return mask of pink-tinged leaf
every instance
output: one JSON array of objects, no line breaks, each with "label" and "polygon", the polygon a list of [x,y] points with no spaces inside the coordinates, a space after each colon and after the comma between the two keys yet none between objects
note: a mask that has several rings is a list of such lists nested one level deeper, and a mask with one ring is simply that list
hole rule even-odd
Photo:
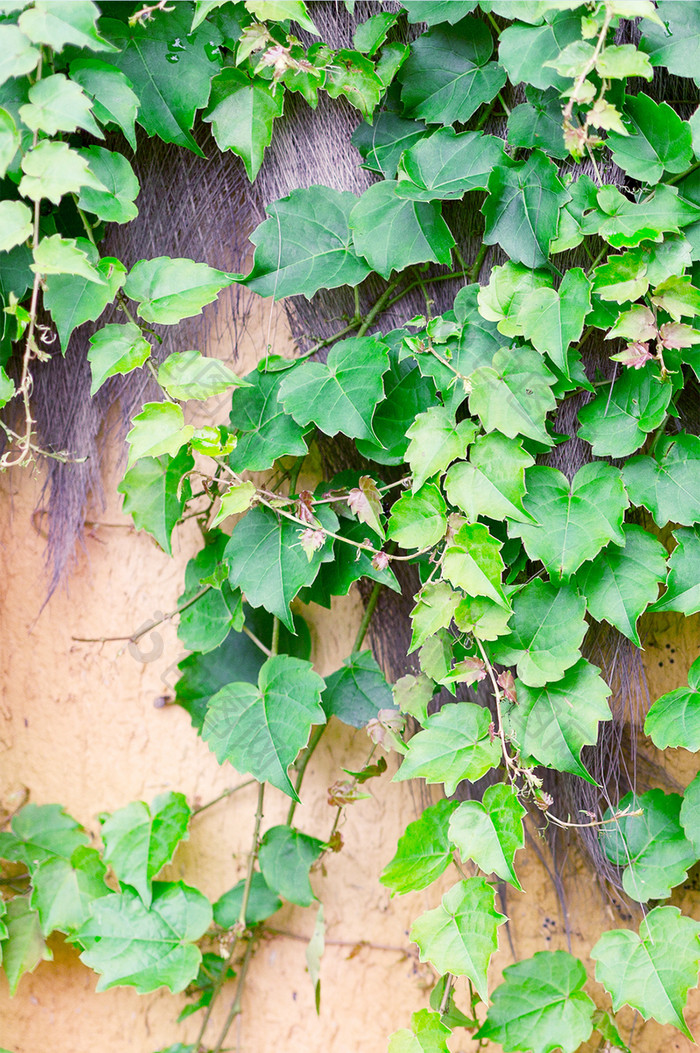
[{"label": "pink-tinged leaf", "polygon": [[517,703],[517,695],[514,678],[510,670],[504,670],[497,676],[497,684],[501,689],[504,697],[512,703]]},{"label": "pink-tinged leaf", "polygon": [[688,325],[683,323],[673,322],[662,325],[659,331],[660,342],[665,349],[682,349],[690,347],[700,342],[700,332]]},{"label": "pink-tinged leaf", "polygon": [[376,553],[372,560],[372,565],[375,570],[382,571],[388,569],[390,560],[387,552],[381,551]]},{"label": "pink-tinged leaf", "polygon": [[648,344],[636,341],[627,346],[624,351],[612,356],[612,360],[621,362],[625,366],[637,369],[641,368],[654,357],[649,351]]},{"label": "pink-tinged leaf", "polygon": [[320,530],[310,527],[299,533],[301,546],[310,561],[314,554],[323,547],[326,539],[326,535],[323,530]]},{"label": "pink-tinged leaf", "polygon": [[347,502],[350,509],[360,521],[366,524],[381,537],[385,536],[383,527],[380,518],[383,512],[380,493],[373,479],[368,476],[360,476],[358,487],[349,491]]},{"label": "pink-tinged leaf", "polygon": [[486,675],[485,663],[480,658],[474,657],[469,657],[456,663],[444,681],[452,683],[456,682],[463,683],[469,686],[484,679]]}]

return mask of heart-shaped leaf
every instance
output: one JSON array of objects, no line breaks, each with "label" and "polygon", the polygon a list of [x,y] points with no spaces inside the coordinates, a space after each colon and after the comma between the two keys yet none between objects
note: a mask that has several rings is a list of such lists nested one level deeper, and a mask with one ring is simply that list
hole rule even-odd
[{"label": "heart-shaped leaf", "polygon": [[146,907],[138,894],[130,889],[98,899],[93,903],[91,916],[72,938],[84,948],[80,959],[101,975],[96,990],[101,991],[117,986],[129,985],[142,995],[165,985],[174,993],[184,990],[197,974],[201,960],[201,953],[195,942],[204,934],[212,920],[212,909],[208,900],[197,890],[182,883],[155,882],[153,888],[153,897],[150,909]]},{"label": "heart-shaped leaf", "polygon": [[187,837],[187,827],[192,813],[182,793],[167,792],[157,796],[150,806],[141,801],[135,801],[112,813],[103,823],[104,861],[109,863],[121,884],[132,886],[138,893],[146,907],[151,907],[153,879],[172,858],[178,843]]},{"label": "heart-shaped leaf", "polygon": [[560,771],[567,771],[589,781],[593,781],[580,760],[582,746],[596,744],[599,722],[613,719],[607,701],[612,691],[599,674],[599,670],[582,658],[566,672],[562,679],[535,688],[516,680],[517,702],[509,706],[504,716],[505,723],[527,765],[531,760]]},{"label": "heart-shaped leaf", "polygon": [[210,700],[201,734],[222,764],[226,759],[240,772],[248,772],[260,781],[268,781],[294,799],[299,800],[286,771],[308,739],[312,725],[325,723],[326,717],[320,702],[324,682],[313,670],[310,663],[287,656],[276,656],[268,659],[261,668],[257,686],[247,683],[232,683],[221,689]]},{"label": "heart-shaped leaf", "polygon": [[692,1041],[692,1037],[683,1016],[689,989],[697,985],[700,960],[700,923],[680,913],[676,906],[660,906],[650,911],[640,924],[639,935],[628,930],[613,930],[604,933],[592,949],[591,956],[596,962],[596,978],[610,992],[615,1013],[625,1004],[639,1011],[645,1020],[652,1017],[663,1024],[672,1024]]},{"label": "heart-shaped leaf", "polygon": [[490,958],[497,948],[497,930],[507,919],[495,910],[495,891],[483,877],[473,877],[454,885],[443,897],[439,907],[420,916],[413,924],[410,935],[419,948],[421,961],[431,961],[439,974],[450,973],[456,976],[467,976],[484,1001],[487,997],[487,971]]},{"label": "heart-shaped leaf", "polygon": [[531,957],[504,968],[504,981],[494,990],[485,1021],[475,1038],[500,1042],[507,1051],[521,1050],[536,1053],[554,1053],[555,1049],[567,1053],[573,1053],[592,1035],[595,1004],[583,990],[587,977],[583,963],[566,951],[538,951]]},{"label": "heart-shaped leaf", "polygon": [[502,753],[498,739],[490,736],[489,730],[491,719],[489,711],[473,703],[461,702],[446,705],[437,713],[428,717],[424,729],[410,739],[406,754],[393,781],[403,781],[416,777],[424,777],[428,784],[444,783],[447,796],[453,795],[459,782],[465,779],[475,782],[497,764]]},{"label": "heart-shaped leaf", "polygon": [[500,638],[491,645],[491,655],[494,661],[507,665],[517,664],[518,675],[525,684],[532,687],[542,687],[550,681],[560,679],[568,669],[576,663],[580,656],[579,649],[588,628],[584,619],[585,602],[571,586],[556,586],[535,579],[523,588],[512,600],[513,612],[510,635]]},{"label": "heart-shaped leaf", "polygon": [[463,801],[451,816],[449,824],[449,839],[458,849],[463,861],[470,859],[486,874],[494,873],[517,888],[521,888],[514,869],[514,855],[524,844],[523,818],[526,812],[513,788],[501,782],[487,788],[481,801]]},{"label": "heart-shaped leaf", "polygon": [[399,839],[395,855],[382,872],[379,880],[393,892],[401,894],[425,888],[440,876],[452,861],[452,847],[448,833],[450,818],[458,806],[458,802],[442,800],[425,808],[419,819],[409,824]]}]

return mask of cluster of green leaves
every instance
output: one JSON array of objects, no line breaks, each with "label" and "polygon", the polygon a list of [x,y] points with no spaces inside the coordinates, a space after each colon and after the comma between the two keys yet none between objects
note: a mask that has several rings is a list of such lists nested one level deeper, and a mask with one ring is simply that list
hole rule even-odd
[{"label": "cluster of green leaves", "polygon": [[[102,16],[95,3],[5,3],[0,28],[0,160],[6,160],[0,256],[6,351],[21,337],[25,366],[37,352],[34,293],[40,289],[64,350],[72,332],[116,300],[129,321],[100,327],[89,343],[94,393],[110,377],[150,365],[150,327],[196,315],[231,283],[277,299],[384,281],[374,307],[345,321],[324,361],[268,355],[244,378],[194,349],[173,353],[156,370],[165,401],[150,402],[133,418],[122,494],[135,523],[170,553],[172,530],[186,513],[199,516],[205,545],[187,566],[178,632],[188,651],[175,694],[215,756],[292,799],[287,823],[255,832],[248,877],[213,905],[213,921],[225,928],[255,927],[286,900],[307,907],[315,900],[308,873],[328,844],[292,825],[306,763],[331,715],[403,755],[395,780],[422,778],[452,794],[496,768],[504,776],[476,802],[439,801],[406,829],[381,879],[395,893],[428,888],[458,854],[482,873],[456,883],[411,929],[420,953],[443,977],[428,1008],[389,1040],[392,1053],[446,1050],[450,1031],[463,1026],[512,1050],[571,1053],[598,1028],[603,1040],[625,1048],[614,1023],[583,990],[585,970],[570,954],[544,951],[507,969],[482,1020],[474,1005],[489,998],[487,971],[504,917],[496,910],[492,875],[520,889],[515,865],[528,801],[556,819],[556,803],[542,792],[541,766],[592,781],[581,757],[610,716],[608,684],[582,653],[589,619],[606,622],[638,646],[643,613],[700,611],[700,439],[678,425],[680,395],[700,380],[700,135],[697,114],[688,120],[635,86],[661,65],[679,77],[695,78],[690,42],[700,35],[698,10],[675,2],[546,0],[404,3],[402,12],[379,12],[355,29],[354,51],[300,43],[290,22],[318,36],[305,4],[202,0],[141,18]],[[26,849],[36,822],[54,838],[68,820],[57,811],[20,813],[0,853],[29,867],[32,892],[9,900],[7,959],[13,983],[40,959],[47,930],[64,930],[109,984],[182,989],[199,975],[200,1009],[218,992],[228,967],[223,959],[202,964],[194,942],[208,926],[207,906],[195,889],[154,880],[185,828],[157,816],[171,804],[130,805],[104,822],[104,855],[69,838],[53,859]],[[319,90],[348,99],[364,118],[352,139],[375,182],[361,196],[317,184],[272,203],[251,238],[255,250],[249,274],[227,274],[194,260],[144,259],[129,269],[96,249],[103,223],[131,221],[138,187],[126,157],[82,141],[118,127],[133,147],[136,120],[147,134],[199,152],[191,130],[199,110],[222,150],[234,150],[254,180],[289,90],[316,106]],[[699,924],[669,906],[654,906],[638,930],[605,932],[593,950],[597,975],[613,1001],[689,1033],[682,1013],[700,963]],[[328,607],[362,578],[399,592],[392,562],[414,562],[421,580],[410,619],[415,669],[391,688],[362,642],[325,682],[312,668],[308,630],[292,605],[312,601]],[[700,783],[696,778],[683,795],[655,790],[621,799],[600,820],[600,845],[637,902],[666,899],[700,856],[696,822]],[[693,666],[688,685],[654,702],[645,729],[659,748],[700,749],[700,671]],[[319,435],[352,441],[363,466],[297,492],[298,474]],[[450,225],[461,204],[477,213],[482,249],[466,268]],[[194,430],[184,404],[231,391],[230,419]],[[426,311],[383,333],[381,310],[418,286],[425,292]],[[566,439],[575,439],[588,461],[569,476],[542,461]],[[361,796],[358,786],[387,766],[369,764],[332,788],[331,802],[342,807]],[[431,282],[464,279],[450,311],[432,313]],[[454,1006],[450,978],[467,977],[477,995],[468,1017]],[[624,192],[598,175],[596,157],[611,157],[630,179]],[[613,43],[623,17],[641,18],[641,46]],[[573,396],[583,405],[568,436],[558,433],[557,412]],[[612,363],[598,376],[587,358],[587,345],[610,346]],[[454,698],[482,680],[491,686],[492,706]],[[170,922],[174,936],[161,969],[149,954]],[[493,108],[508,115],[506,139],[483,131]],[[480,283],[480,267],[491,245],[507,257]],[[525,101],[508,112],[502,92],[523,84]],[[321,911],[308,962],[317,986]],[[42,868],[66,893],[47,904]],[[592,157],[595,179],[560,161]],[[670,554],[656,535],[670,523],[675,543]],[[563,268],[561,254],[576,249],[583,264]],[[121,891],[104,884],[104,864],[110,864]],[[401,736],[408,717],[420,725],[408,743]],[[13,398],[12,381],[2,372],[0,390]]]}]

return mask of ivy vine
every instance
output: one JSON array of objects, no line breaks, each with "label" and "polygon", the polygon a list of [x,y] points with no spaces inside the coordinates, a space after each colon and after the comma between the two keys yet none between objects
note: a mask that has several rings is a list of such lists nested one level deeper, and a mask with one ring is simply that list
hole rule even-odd
[{"label": "ivy vine", "polygon": [[[496,0],[404,3],[355,25],[353,49],[331,49],[320,36],[302,0],[133,4],[5,0],[0,5],[0,405],[8,405],[2,468],[25,466],[45,455],[69,460],[72,452],[40,449],[32,415],[32,374],[41,360],[65,350],[73,332],[113,306],[118,312],[89,339],[93,395],[112,376],[149,369],[163,393],[132,417],[122,492],[125,512],[169,554],[176,524],[194,514],[202,525],[203,547],[188,565],[178,611],[180,640],[192,654],[182,663],[176,698],[213,754],[259,785],[246,877],[212,905],[195,887],[159,879],[194,815],[183,795],[172,792],[101,816],[101,850],[58,804],[25,804],[0,836],[4,873],[0,944],[11,989],[49,953],[46,937],[61,931],[99,977],[98,988],[189,990],[200,1024],[194,1043],[171,1046],[173,1053],[219,1052],[240,1009],[246,974],[266,924],[284,900],[309,908],[316,902],[308,873],[326,853],[342,850],[339,818],[388,767],[384,752],[401,756],[395,780],[423,779],[446,794],[406,828],[380,879],[395,895],[427,888],[455,862],[460,878],[412,927],[411,940],[441,978],[424,1008],[388,1040],[390,1053],[440,1052],[456,1029],[512,1050],[573,1053],[597,1029],[603,1049],[628,1049],[614,1016],[624,1004],[691,1037],[683,1013],[700,965],[700,923],[664,902],[699,858],[700,775],[681,793],[632,793],[588,816],[564,815],[543,787],[542,768],[593,781],[581,755],[611,718],[610,687],[581,651],[591,620],[608,623],[639,648],[642,613],[700,611],[700,438],[682,428],[681,396],[696,397],[700,370],[700,109],[682,114],[644,90],[660,68],[682,79],[695,105],[700,5],[669,0]],[[321,91],[359,111],[354,143],[376,181],[360,196],[316,184],[267,205],[249,274],[229,274],[197,260],[156,257],[127,266],[99,252],[106,224],[132,222],[140,188],[128,158],[142,133],[199,153],[192,131],[198,113],[221,150],[237,153],[253,182],[291,91],[315,108]],[[505,969],[503,982],[491,990],[487,971],[506,917],[496,908],[496,880],[521,888],[517,867],[528,807],[545,823],[592,828],[631,900],[650,906],[638,928],[604,931],[590,951],[613,1014],[586,994],[584,965],[565,951],[542,951]],[[232,284],[276,300],[350,287],[357,307],[335,333],[290,360],[269,351],[246,377],[192,349],[153,363],[154,330],[198,314]],[[331,786],[333,827],[314,838],[293,825],[306,768],[331,716],[370,734],[366,765]],[[364,578],[372,589],[353,651],[325,681],[315,672],[297,599],[326,605]],[[402,560],[420,577],[410,621],[414,670],[390,686],[364,641],[381,589],[401,591],[395,570]],[[684,684],[652,703],[644,729],[658,749],[700,750],[700,659]],[[351,439],[365,467],[299,490],[299,474],[319,436]],[[572,431],[587,452],[571,478],[545,461],[561,442],[558,411],[572,397],[581,405]],[[479,204],[480,248],[469,262],[462,259],[444,202]],[[182,403],[231,393],[230,418],[194,428]],[[426,309],[385,333],[381,316],[418,288]],[[212,1007],[231,978],[236,989],[221,1035],[210,1035]],[[323,907],[306,957],[319,1004]],[[264,829],[265,794],[289,797],[287,823]],[[434,314],[431,285],[460,282],[451,311]],[[454,800],[458,785],[495,775],[479,800]],[[506,138],[483,131],[494,114],[504,115]],[[626,176],[619,186],[604,182],[613,163]],[[609,350],[602,361],[589,350],[602,339]],[[155,623],[126,638],[134,645]]]}]

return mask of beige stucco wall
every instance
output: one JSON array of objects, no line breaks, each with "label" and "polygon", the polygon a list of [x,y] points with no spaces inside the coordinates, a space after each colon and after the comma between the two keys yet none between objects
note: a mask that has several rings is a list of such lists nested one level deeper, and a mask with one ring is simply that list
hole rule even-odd
[{"label": "beige stucco wall", "polygon": [[[181,650],[173,624],[162,626],[163,654],[152,662],[140,663],[120,643],[86,644],[72,638],[127,635],[159,611],[172,610],[181,591],[185,561],[199,548],[197,528],[190,521],[175,535],[173,560],[160,552],[146,535],[135,533],[121,512],[115,488],[120,474],[113,465],[105,479],[108,507],[98,515],[67,591],[58,591],[44,608],[43,540],[31,523],[41,479],[30,472],[0,477],[0,609],[2,613],[0,731],[3,806],[11,810],[26,789],[36,803],[60,802],[94,834],[97,814],[169,789],[183,791],[194,804],[206,802],[241,778],[228,767],[220,768],[179,707],[154,708],[154,700],[172,687]],[[394,852],[399,834],[422,808],[409,783],[392,784],[387,777],[368,785],[373,797],[350,808],[342,830],[345,846],[312,880],[326,910],[327,946],[322,964],[322,1013],[317,1017],[303,952],[316,912],[287,905],[270,923],[285,933],[262,944],[251,967],[240,1024],[229,1045],[248,1053],[384,1053],[390,1031],[409,1024],[411,1011],[428,1004],[426,991],[433,979],[430,967],[418,963],[407,934],[414,917],[437,904],[441,892],[459,878],[450,871],[435,888],[392,900],[377,877]],[[95,994],[96,976],[79,962],[77,953],[57,937],[50,942],[55,957],[22,979],[16,999],[9,1000],[4,975],[0,982],[1,1044],[16,1053],[151,1053],[174,1042],[194,1039],[197,1017],[180,1026],[175,1021],[184,1000],[164,990],[143,998],[126,988]],[[193,821],[190,841],[181,847],[170,870],[215,898],[241,878],[252,831],[255,787],[213,806]],[[561,911],[548,878],[531,849],[519,856],[518,867],[525,893],[508,892],[511,933],[518,956],[566,946]],[[368,751],[367,735],[333,724],[326,733],[308,771],[297,822],[306,832],[327,837],[334,816],[325,792],[344,767],[360,767]],[[698,651],[698,621],[660,620],[647,652],[652,697],[679,684]],[[318,673],[332,672],[349,652],[360,613],[359,599],[353,595],[337,603],[331,617],[324,609],[308,609]],[[567,889],[573,952],[585,956],[601,928],[621,923],[584,870]],[[692,1044],[639,1020],[635,1028],[634,1049],[689,1051]],[[244,371],[264,349],[268,329],[263,319],[240,350]],[[266,796],[265,824],[283,822],[289,801],[273,789]],[[679,750],[674,774],[684,786],[698,769],[695,759]],[[512,957],[502,928],[501,949],[492,967],[492,982]],[[466,1034],[451,1041],[452,1053],[472,1051],[477,1046]],[[700,1033],[700,994],[692,994],[689,1022]],[[700,917],[697,891],[682,892],[684,908]],[[228,997],[216,1008],[215,1025],[226,1015]],[[275,351],[284,347],[284,334],[277,328]],[[602,1006],[606,1004],[601,989],[593,985]]]}]

